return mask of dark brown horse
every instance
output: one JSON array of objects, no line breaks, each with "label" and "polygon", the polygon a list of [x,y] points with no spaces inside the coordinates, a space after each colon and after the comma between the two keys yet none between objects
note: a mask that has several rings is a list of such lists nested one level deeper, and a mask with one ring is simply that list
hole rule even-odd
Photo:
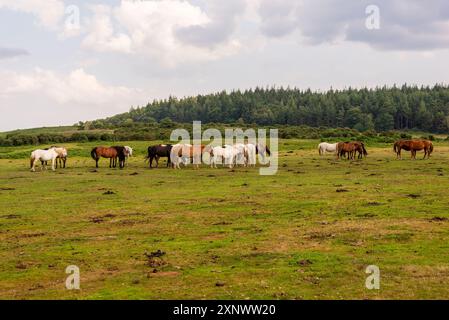
[{"label": "dark brown horse", "polygon": [[431,141],[420,139],[415,139],[413,140],[399,140],[394,143],[393,149],[396,153],[397,155],[397,159],[402,159],[401,150],[403,149],[407,151],[411,151],[411,157],[412,159],[416,159],[416,152],[422,150],[424,150],[424,155],[423,159],[427,158],[429,159],[431,154],[433,151],[433,145]]},{"label": "dark brown horse", "polygon": [[126,156],[127,154],[127,150],[122,146],[115,146],[111,147],[96,147],[92,149],[91,154],[92,158],[96,161],[96,168],[98,168],[98,162],[101,157],[110,159],[110,168],[114,167],[115,169],[116,165],[116,160],[118,157],[119,163],[120,170],[121,169],[123,169],[125,165]]},{"label": "dark brown horse", "polygon": [[167,167],[169,167],[171,163],[170,156],[171,151],[173,146],[171,144],[163,145],[159,144],[161,145],[152,146],[148,147],[148,153],[145,159],[149,161],[149,165],[151,169],[154,158],[156,161],[156,167],[158,167],[158,162],[160,158],[165,157],[167,158]]}]

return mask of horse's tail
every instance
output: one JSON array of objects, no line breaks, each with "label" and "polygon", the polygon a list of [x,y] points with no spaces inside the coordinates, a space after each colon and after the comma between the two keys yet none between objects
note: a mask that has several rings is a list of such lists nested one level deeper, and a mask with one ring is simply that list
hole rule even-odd
[{"label": "horse's tail", "polygon": [[271,152],[269,148],[267,147],[269,146],[265,146],[266,151],[269,156],[271,156]]},{"label": "horse's tail", "polygon": [[96,147],[92,149],[91,153],[91,157],[95,160],[97,159],[97,155],[96,150],[97,152],[97,147]]},{"label": "horse's tail", "polygon": [[393,146],[394,153],[395,152],[399,152],[397,151],[398,145],[398,144],[396,141]]},{"label": "horse's tail", "polygon": [[318,149],[319,155],[322,155],[321,145],[318,145]]},{"label": "horse's tail", "polygon": [[32,152],[30,159],[30,170],[32,168],[35,160],[35,158]]},{"label": "horse's tail", "polygon": [[433,148],[433,144],[434,143],[430,142],[429,150],[429,154],[433,152],[434,146]]},{"label": "horse's tail", "polygon": [[361,144],[362,147],[364,156],[367,156],[368,154],[366,149],[364,143]]}]

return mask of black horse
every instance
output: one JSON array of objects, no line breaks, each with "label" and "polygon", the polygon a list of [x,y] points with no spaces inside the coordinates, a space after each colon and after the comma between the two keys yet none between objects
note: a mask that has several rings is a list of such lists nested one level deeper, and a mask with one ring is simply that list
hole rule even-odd
[{"label": "black horse", "polygon": [[158,162],[160,158],[165,157],[167,158],[167,167],[169,167],[171,163],[170,154],[173,146],[170,144],[166,144],[168,145],[160,145],[152,146],[148,147],[148,154],[145,159],[149,161],[149,165],[151,169],[152,167],[153,159],[157,160],[156,161],[156,167],[158,167]]}]

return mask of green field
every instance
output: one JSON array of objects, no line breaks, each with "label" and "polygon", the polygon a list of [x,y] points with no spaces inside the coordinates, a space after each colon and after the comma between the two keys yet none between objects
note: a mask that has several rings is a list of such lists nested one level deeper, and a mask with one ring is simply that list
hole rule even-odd
[{"label": "green field", "polygon": [[[58,299],[313,299],[448,298],[449,268],[449,143],[436,143],[432,159],[411,161],[407,152],[404,160],[396,161],[390,145],[368,145],[369,158],[361,161],[336,161],[331,155],[319,157],[315,147],[318,141],[284,140],[280,146],[279,173],[274,176],[260,176],[255,168],[191,169],[175,170],[163,168],[149,170],[142,160],[148,142],[122,142],[135,148],[135,156],[124,170],[107,168],[108,162],[103,159],[97,171],[88,155],[93,143],[67,145],[70,156],[67,169],[29,173],[29,153],[35,146],[0,148],[0,298],[29,299],[41,298]],[[65,267],[76,264],[81,270],[81,291],[65,289]],[[378,265],[381,273],[381,290],[365,289],[366,266]],[[146,253],[164,251],[162,258],[149,258]]]}]

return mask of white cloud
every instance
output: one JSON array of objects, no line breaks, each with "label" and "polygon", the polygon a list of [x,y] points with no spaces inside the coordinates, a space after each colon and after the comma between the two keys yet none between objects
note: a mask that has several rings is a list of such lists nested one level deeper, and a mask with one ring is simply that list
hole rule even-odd
[{"label": "white cloud", "polygon": [[158,1],[122,1],[116,8],[103,5],[91,7],[94,13],[88,27],[88,33],[83,42],[83,47],[102,52],[108,51],[139,54],[155,58],[167,65],[174,66],[180,62],[209,60],[230,54],[239,49],[240,45],[237,40],[222,36],[222,43],[216,43],[212,46],[198,46],[178,38],[176,31],[192,27],[201,27],[206,26],[213,21],[201,8],[186,1],[170,0],[162,0]]},{"label": "white cloud", "polygon": [[[74,70],[67,75],[61,75],[49,70],[44,70],[37,67],[33,72],[24,74],[15,72],[0,72],[0,81],[3,85],[0,89],[0,97],[24,96],[37,94],[42,97],[50,100],[57,104],[62,105],[70,103],[74,103],[85,107],[107,105],[121,107],[126,110],[131,104],[132,99],[142,97],[142,93],[139,89],[134,89],[121,86],[110,86],[103,84],[97,80],[95,76],[87,73],[82,69],[78,69]],[[142,101],[133,101],[136,102],[144,102]]]},{"label": "white cloud", "polygon": [[37,17],[38,23],[45,27],[53,29],[57,27],[64,15],[64,2],[60,0],[0,0],[0,9],[6,9],[28,13],[33,15]]}]

